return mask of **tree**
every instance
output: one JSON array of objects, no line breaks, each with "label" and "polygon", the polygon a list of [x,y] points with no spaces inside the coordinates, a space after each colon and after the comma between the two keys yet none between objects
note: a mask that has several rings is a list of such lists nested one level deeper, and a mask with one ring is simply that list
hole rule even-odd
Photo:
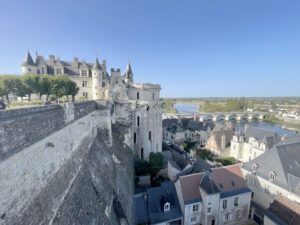
[{"label": "tree", "polygon": [[75,82],[71,80],[68,81],[67,98],[70,94],[72,97],[72,102],[76,101],[75,100],[75,95],[77,95],[79,91],[79,88],[77,86],[76,82]]},{"label": "tree", "polygon": [[2,75],[0,79],[1,95],[1,96],[5,96],[8,103],[10,104],[9,98],[8,95],[14,93],[15,95],[16,91],[16,75]]},{"label": "tree", "polygon": [[27,74],[22,77],[22,80],[27,90],[27,93],[29,101],[31,101],[31,94],[33,93],[37,93],[37,95],[40,91],[39,86],[39,80],[40,76],[36,74]]},{"label": "tree", "polygon": [[151,152],[149,157],[149,161],[152,175],[153,176],[162,168],[163,162],[163,156],[162,154],[158,152],[159,153],[155,153]]},{"label": "tree", "polygon": [[46,100],[48,100],[49,95],[50,97],[51,91],[51,86],[53,77],[49,75],[44,75],[40,77],[39,82],[39,92],[40,100],[42,95],[46,95]]},{"label": "tree", "polygon": [[51,94],[55,96],[58,100],[59,103],[59,98],[61,98],[63,96],[68,95],[68,89],[67,84],[69,79],[68,76],[64,75],[60,75],[53,77],[51,84]]},{"label": "tree", "polygon": [[18,76],[15,81],[14,86],[15,84],[15,94],[20,97],[21,97],[22,102],[23,101],[23,97],[25,97],[28,92],[28,90],[22,79],[23,78]]}]

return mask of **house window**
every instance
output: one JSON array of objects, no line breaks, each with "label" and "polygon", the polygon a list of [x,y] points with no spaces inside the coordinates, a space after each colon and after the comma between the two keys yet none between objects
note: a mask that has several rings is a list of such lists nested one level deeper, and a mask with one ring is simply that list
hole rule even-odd
[{"label": "house window", "polygon": [[136,133],[134,133],[134,143],[136,143]]},{"label": "house window", "polygon": [[88,92],[83,92],[83,96],[87,99],[88,97]]},{"label": "house window", "polygon": [[139,100],[139,92],[137,92],[137,100]]},{"label": "house window", "polygon": [[227,209],[227,204],[228,200],[223,200],[223,209]]},{"label": "house window", "polygon": [[87,71],[86,70],[82,70],[81,73],[82,76],[87,76]]},{"label": "house window", "polygon": [[237,210],[235,214],[235,218],[238,219],[241,217],[241,211],[239,210]]},{"label": "house window", "polygon": [[236,208],[239,204],[239,199],[240,198],[236,197],[234,199],[234,205]]},{"label": "house window", "polygon": [[140,117],[138,115],[137,120],[137,125],[139,128],[140,124]]},{"label": "house window", "polygon": [[269,195],[269,186],[265,186],[264,188],[264,192],[265,194]]},{"label": "house window", "polygon": [[254,164],[253,166],[253,170],[256,171],[257,171],[259,167],[258,164]]},{"label": "house window", "polygon": [[209,206],[207,209],[207,214],[211,214],[212,210],[211,206],[210,208]]},{"label": "house window", "polygon": [[229,221],[230,216],[230,212],[226,212],[228,213],[225,213],[224,217],[224,221]]},{"label": "house window", "polygon": [[62,74],[62,73],[61,69],[56,69],[56,74]]},{"label": "house window", "polygon": [[200,205],[196,204],[194,205],[193,206],[193,212],[197,212],[199,210],[199,206]]},{"label": "house window", "polygon": [[150,142],[152,137],[151,136],[152,134],[150,130],[149,132],[149,138]]},{"label": "house window", "polygon": [[87,81],[82,81],[82,87],[87,87]]},{"label": "house window", "polygon": [[105,87],[105,83],[103,81],[102,83],[102,87]]},{"label": "house window", "polygon": [[190,219],[191,223],[197,222],[197,217],[191,217],[191,221]]},{"label": "house window", "polygon": [[208,202],[208,206],[211,206],[213,204],[210,202]]}]

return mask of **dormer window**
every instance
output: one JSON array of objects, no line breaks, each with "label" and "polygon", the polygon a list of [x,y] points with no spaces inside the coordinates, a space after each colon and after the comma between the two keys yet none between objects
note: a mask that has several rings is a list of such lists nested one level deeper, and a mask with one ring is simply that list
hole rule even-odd
[{"label": "dormer window", "polygon": [[86,70],[82,70],[81,73],[82,76],[87,76],[87,71]]},{"label": "dormer window", "polygon": [[56,74],[62,74],[62,73],[61,69],[56,69]]},{"label": "dormer window", "polygon": [[168,202],[167,201],[164,205],[164,212],[166,212],[170,210],[170,203]]},{"label": "dormer window", "polygon": [[258,164],[254,164],[253,166],[253,170],[256,172],[257,171],[259,167]]},{"label": "dormer window", "polygon": [[273,171],[269,173],[269,178],[272,180],[274,180],[276,176],[276,173]]}]

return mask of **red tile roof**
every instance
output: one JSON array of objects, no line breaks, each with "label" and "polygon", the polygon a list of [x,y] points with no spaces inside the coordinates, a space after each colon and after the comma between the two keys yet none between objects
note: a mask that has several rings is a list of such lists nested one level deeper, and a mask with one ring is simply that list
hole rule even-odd
[{"label": "red tile roof", "polygon": [[[248,187],[243,177],[239,164],[234,165],[226,166],[227,167],[212,168],[211,171],[212,175],[212,179],[217,186],[220,192],[226,192],[244,188]],[[197,173],[180,177],[179,180],[182,192],[184,202],[195,199],[200,198],[200,194],[198,186],[203,177],[206,172]],[[220,183],[222,184],[220,187]]]}]

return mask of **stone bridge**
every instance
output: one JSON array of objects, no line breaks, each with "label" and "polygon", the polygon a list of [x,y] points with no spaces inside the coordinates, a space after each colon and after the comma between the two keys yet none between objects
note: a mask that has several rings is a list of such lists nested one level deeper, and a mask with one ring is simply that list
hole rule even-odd
[{"label": "stone bridge", "polygon": [[252,112],[233,112],[229,113],[201,113],[193,115],[196,116],[197,120],[202,121],[216,121],[223,120],[227,121],[234,120],[238,120],[238,121],[243,119],[245,120],[260,119],[260,120],[264,119],[267,114],[269,114],[270,113]]}]

